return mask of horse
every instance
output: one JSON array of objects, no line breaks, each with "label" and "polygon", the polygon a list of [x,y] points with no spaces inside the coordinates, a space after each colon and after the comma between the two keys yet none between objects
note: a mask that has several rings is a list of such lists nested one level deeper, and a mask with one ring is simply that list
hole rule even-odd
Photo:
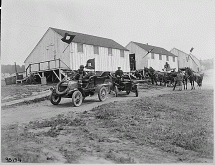
[{"label": "horse", "polygon": [[198,87],[201,89],[203,77],[204,75],[204,73],[194,73],[195,79],[196,82]]},{"label": "horse", "polygon": [[157,81],[158,83],[159,81],[161,86],[163,81],[166,85],[166,74],[167,73],[154,70],[151,66],[150,68],[144,67],[144,76],[149,76],[151,79],[152,84],[154,84],[154,81],[156,85],[158,85]]},{"label": "horse", "polygon": [[191,68],[187,67],[185,69],[185,75],[186,73],[188,77],[186,78],[189,79],[189,80],[191,84],[191,90],[195,89],[194,83],[196,78],[196,76]]},{"label": "horse", "polygon": [[134,75],[136,78],[141,80],[143,77],[143,70],[135,70]]}]

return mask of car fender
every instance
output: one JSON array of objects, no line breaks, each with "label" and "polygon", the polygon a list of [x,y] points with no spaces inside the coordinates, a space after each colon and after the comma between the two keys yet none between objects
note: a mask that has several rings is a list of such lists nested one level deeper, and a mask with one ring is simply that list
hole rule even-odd
[{"label": "car fender", "polygon": [[77,88],[73,88],[75,89],[71,89],[66,93],[68,94],[72,94],[74,92],[80,90]]},{"label": "car fender", "polygon": [[109,87],[109,84],[100,84],[96,87],[95,92],[98,92],[100,88],[104,87],[103,86],[107,88]]}]

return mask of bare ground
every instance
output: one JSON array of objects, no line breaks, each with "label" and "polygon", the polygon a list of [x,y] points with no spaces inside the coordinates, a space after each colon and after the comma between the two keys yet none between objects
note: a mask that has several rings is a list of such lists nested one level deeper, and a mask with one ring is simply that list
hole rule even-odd
[{"label": "bare ground", "polygon": [[186,91],[174,91],[173,93],[171,88],[149,87],[151,86],[140,86],[140,97],[136,98],[133,94],[128,95],[122,94],[118,99],[109,94],[109,98],[104,102],[98,102],[97,96],[87,98],[81,107],[76,108],[72,107],[69,99],[64,99],[60,105],[54,106],[48,101],[43,101],[39,103],[12,107],[3,109],[1,114],[2,118],[2,162],[6,162],[5,157],[21,158],[23,162],[38,162],[47,163],[51,162],[66,163],[81,163],[86,164],[97,163],[101,164],[116,163],[178,163],[213,162],[213,147],[214,143],[213,139],[213,91],[210,86],[205,86],[202,90]]},{"label": "bare ground", "polygon": [[33,95],[37,95],[40,92],[47,90],[49,90],[51,86],[55,85],[54,84],[46,85],[36,84],[38,85],[29,85],[13,84],[14,85],[10,85],[2,86],[1,89],[1,101],[2,103],[11,101],[28,97]]}]

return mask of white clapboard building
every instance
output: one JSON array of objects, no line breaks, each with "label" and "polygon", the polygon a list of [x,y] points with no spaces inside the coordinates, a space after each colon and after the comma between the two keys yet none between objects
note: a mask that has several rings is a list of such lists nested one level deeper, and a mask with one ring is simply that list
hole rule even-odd
[{"label": "white clapboard building", "polygon": [[[104,38],[96,36],[63,30],[50,27],[43,36],[24,62],[27,74],[37,72],[41,76],[48,76],[50,71],[54,73],[51,77],[56,76],[60,80],[62,75],[61,74],[62,70],[65,69],[78,70],[80,65],[85,65],[89,59],[95,59],[95,71],[116,71],[119,65],[124,72],[130,72],[129,51],[124,47],[118,43],[111,39]],[[65,37],[66,32],[68,37],[72,37],[73,40],[69,44],[61,40]]]},{"label": "white clapboard building", "polygon": [[165,66],[166,62],[170,65],[170,68],[175,68],[176,72],[178,69],[178,65],[177,56],[175,55],[163,48],[146,44],[145,44],[134,42],[131,41],[126,47],[129,51],[130,62],[131,70],[135,70],[144,69],[144,67],[151,67],[155,69],[155,70],[162,71],[163,68],[164,70],[164,64]]},{"label": "white clapboard building", "polygon": [[199,59],[194,56],[194,55],[190,53],[191,54],[188,54],[184,52],[183,51],[176,48],[173,48],[170,52],[174,54],[178,57],[178,62],[179,68],[190,67],[193,71],[198,72],[202,70],[202,67]]}]

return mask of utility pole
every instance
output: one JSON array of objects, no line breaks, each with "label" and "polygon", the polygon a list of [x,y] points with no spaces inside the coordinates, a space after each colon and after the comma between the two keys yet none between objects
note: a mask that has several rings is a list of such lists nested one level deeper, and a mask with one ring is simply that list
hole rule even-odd
[{"label": "utility pole", "polygon": [[16,80],[18,78],[18,74],[16,65],[16,61],[15,63],[15,68],[16,76]]}]

